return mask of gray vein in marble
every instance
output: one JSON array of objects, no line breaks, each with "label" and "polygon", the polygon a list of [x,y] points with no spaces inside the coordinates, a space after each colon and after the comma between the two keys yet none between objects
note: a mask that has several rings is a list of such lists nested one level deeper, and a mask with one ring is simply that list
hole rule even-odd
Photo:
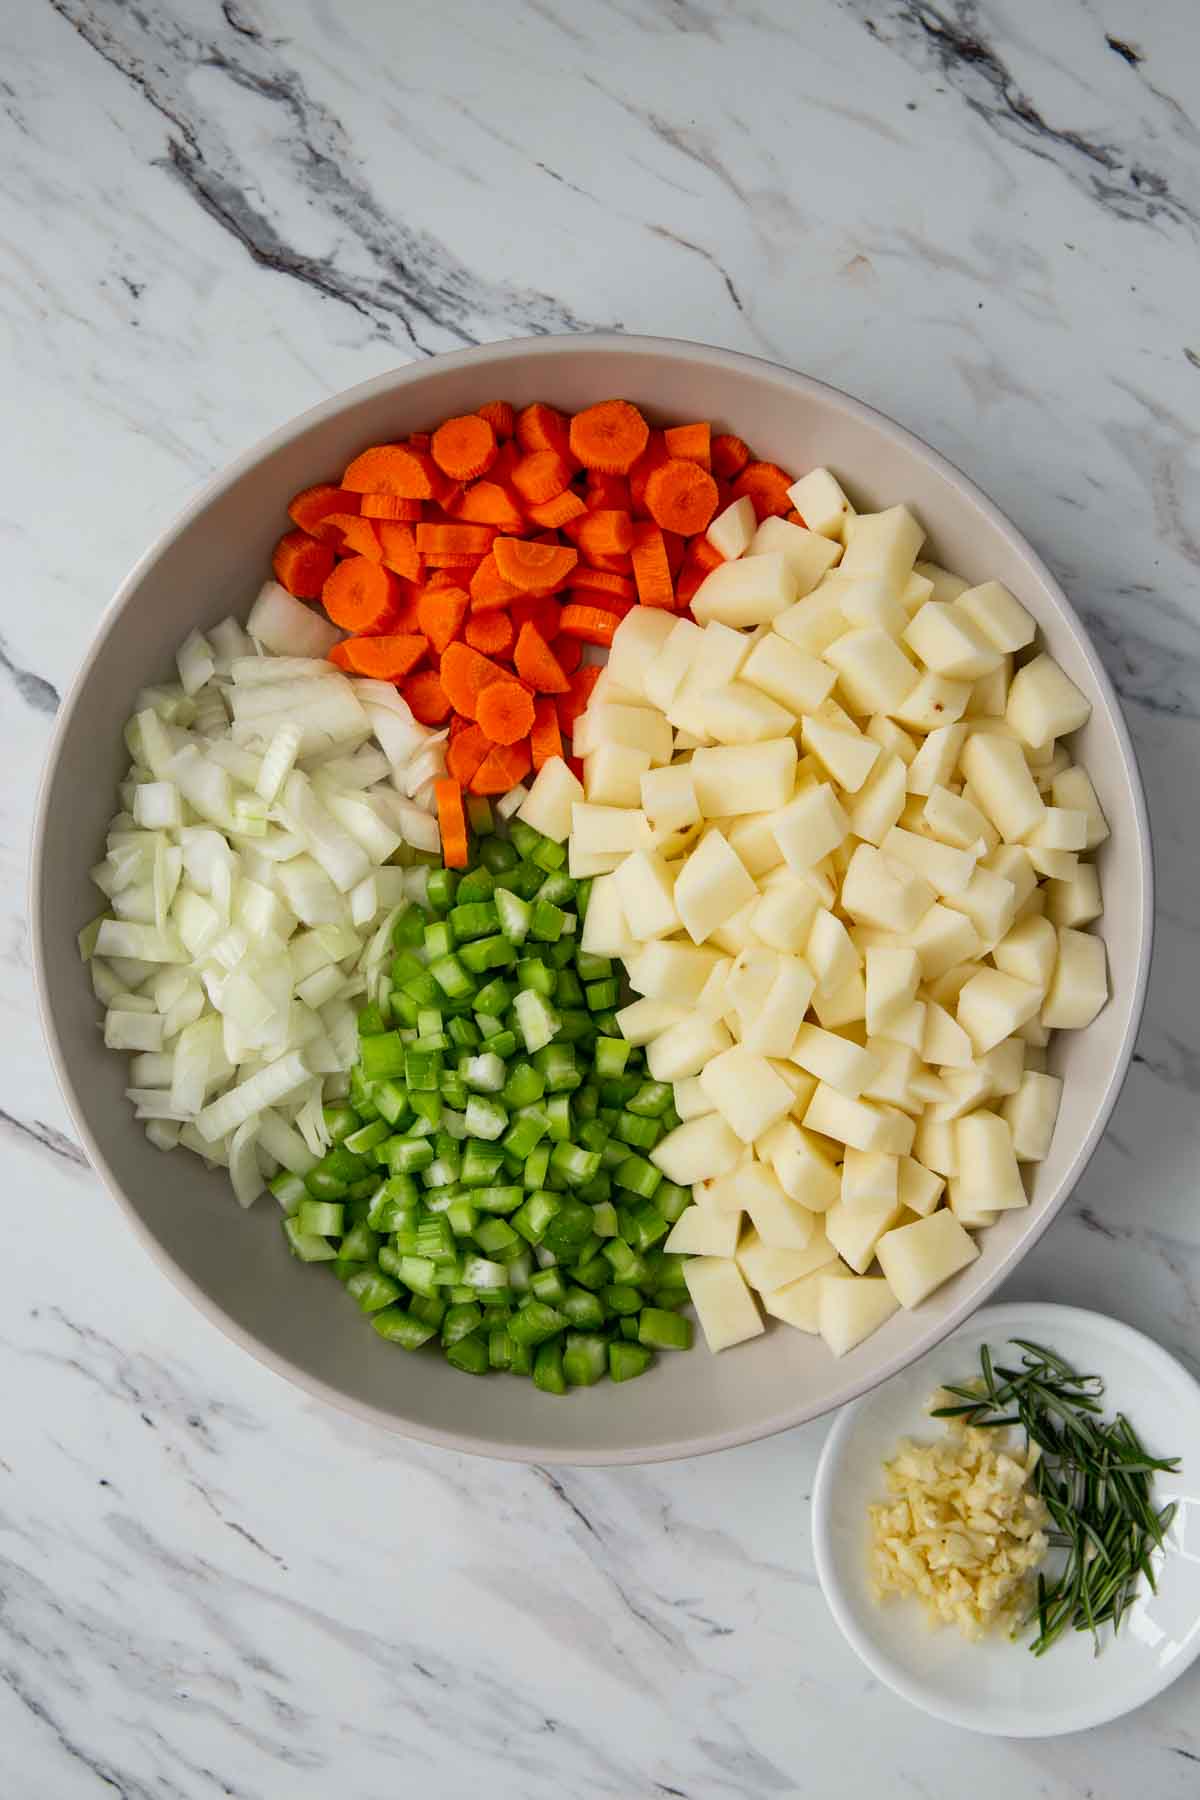
[{"label": "gray vein in marble", "polygon": [[1115,218],[1152,224],[1161,220],[1195,229],[1200,223],[1196,206],[1174,191],[1167,175],[1144,162],[1120,142],[1091,138],[1071,128],[1052,125],[1041,113],[981,31],[979,6],[972,0],[956,0],[943,10],[916,0],[893,0],[882,8],[869,0],[843,0],[843,4],[871,35],[923,73],[934,69],[953,87],[973,113],[1008,142],[1050,162]]},{"label": "gray vein in marble", "polygon": [[9,679],[24,702],[36,711],[52,716],[61,704],[61,697],[55,687],[43,677],[16,664],[9,655],[4,640],[0,637],[0,671]]},{"label": "gray vein in marble", "polygon": [[[339,120],[309,93],[302,77],[235,12],[225,9],[226,33],[193,29],[163,13],[121,7],[102,18],[90,0],[48,0],[54,11],[165,120],[170,130],[162,165],[209,217],[236,240],[256,264],[299,283],[369,319],[383,335],[399,324],[414,350],[427,354],[450,345],[474,344],[484,319],[520,335],[613,328],[583,319],[544,292],[485,282],[435,237],[390,216],[359,172],[359,161]],[[335,258],[308,252],[288,239],[250,195],[261,188],[261,178],[240,160],[221,127],[197,102],[192,79],[198,70],[220,73],[236,87],[265,101],[288,163],[288,176],[320,216],[365,252],[370,272],[362,277],[339,267]],[[433,327],[434,341],[421,341],[417,324]]]},{"label": "gray vein in marble", "polygon": [[72,1168],[87,1171],[91,1170],[88,1159],[80,1147],[58,1130],[40,1120],[23,1121],[0,1108],[0,1132],[13,1137],[26,1147],[32,1145]]}]

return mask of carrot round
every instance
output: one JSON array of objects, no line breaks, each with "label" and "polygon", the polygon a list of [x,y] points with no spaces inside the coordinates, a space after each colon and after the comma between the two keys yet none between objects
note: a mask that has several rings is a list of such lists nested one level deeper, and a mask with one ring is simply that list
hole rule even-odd
[{"label": "carrot round", "polygon": [[555,409],[542,402],[534,402],[522,410],[515,420],[515,440],[523,451],[554,450],[563,456],[569,452],[569,434],[566,418]]},{"label": "carrot round", "polygon": [[563,608],[561,629],[564,635],[577,638],[584,642],[603,647],[610,647],[619,621],[617,614],[600,607],[571,604]]},{"label": "carrot round", "polygon": [[718,496],[716,484],[711,475],[696,462],[671,457],[648,474],[645,490],[645,503],[650,515],[661,528],[689,536],[704,531],[715,514]]},{"label": "carrot round", "polygon": [[628,554],[632,547],[633,537],[632,520],[628,511],[617,509],[598,509],[590,512],[572,526],[570,534],[582,556]]},{"label": "carrot round", "polygon": [[529,520],[534,524],[548,529],[560,529],[587,514],[588,508],[583,498],[568,487],[547,502],[529,504],[526,508]]},{"label": "carrot round", "polygon": [[580,667],[582,660],[583,645],[580,640],[560,635],[554,640],[553,653],[568,682]]},{"label": "carrot round", "polygon": [[483,558],[470,577],[469,586],[473,611],[484,610],[490,607],[507,605],[520,591],[520,587],[502,578],[498,570],[494,549]]},{"label": "carrot round", "polygon": [[725,560],[718,551],[702,536],[694,538],[688,546],[676,584],[676,601],[679,606],[689,604],[705,577]]},{"label": "carrot round", "polygon": [[594,405],[574,415],[570,423],[569,440],[572,455],[584,467],[611,474],[626,474],[645,450],[650,435],[648,424],[638,409],[627,401],[615,399]]},{"label": "carrot round", "polygon": [[443,687],[455,712],[469,719],[476,719],[479,698],[488,685],[498,682],[513,683],[513,677],[507,671],[460,640],[450,643],[441,658],[440,673]]},{"label": "carrot round", "polygon": [[353,556],[337,563],[321,587],[321,600],[330,619],[345,630],[356,632],[386,630],[398,607],[400,592],[395,575],[387,568],[362,556]]},{"label": "carrot round", "polygon": [[358,496],[341,487],[328,483],[321,483],[307,488],[296,494],[288,504],[287,511],[296,526],[313,536],[322,537],[335,534],[324,528],[324,521],[331,512],[353,513],[358,510]]},{"label": "carrot round", "polygon": [[632,511],[632,497],[629,479],[623,476],[607,475],[594,470],[588,472],[586,490],[586,503],[589,510],[615,510]]},{"label": "carrot round", "polygon": [[601,593],[632,602],[638,597],[634,581],[624,574],[607,571],[582,562],[572,573],[570,579],[570,589]]},{"label": "carrot round", "polygon": [[375,526],[384,564],[407,581],[418,581],[421,573],[421,560],[410,524],[388,520],[380,520]]},{"label": "carrot round", "polygon": [[713,473],[728,480],[732,480],[740,473],[750,460],[750,450],[741,438],[732,433],[721,433],[713,437],[711,444],[711,468]]},{"label": "carrot round", "polygon": [[665,445],[670,456],[693,462],[707,470],[711,468],[711,426],[705,421],[666,428],[664,432]]},{"label": "carrot round", "polygon": [[[424,507],[423,501],[384,494],[363,494],[360,510],[363,517],[388,521],[412,523],[421,519]],[[357,500],[360,496],[346,495],[349,500]]]},{"label": "carrot round", "polygon": [[445,693],[438,673],[433,669],[409,675],[401,684],[401,692],[417,721],[431,727],[441,726],[451,714],[451,704]]},{"label": "carrot round", "polygon": [[507,657],[513,649],[515,634],[511,619],[503,610],[493,609],[474,614],[466,623],[463,632],[466,643],[482,654],[495,657]]},{"label": "carrot round", "polygon": [[[464,787],[468,786],[477,771],[494,747],[484,732],[475,724],[456,717],[453,721],[446,753],[446,762],[449,773]],[[454,724],[461,725],[461,729],[455,731]]]},{"label": "carrot round", "polygon": [[382,681],[399,682],[410,673],[428,649],[427,640],[422,635],[390,634],[353,636],[344,641],[340,647],[350,668],[356,673]]},{"label": "carrot round", "polygon": [[381,542],[372,519],[361,517],[356,513],[332,513],[327,516],[325,523],[329,532],[338,534],[336,546],[339,555],[356,554],[366,556],[370,560],[377,562],[384,560]]},{"label": "carrot round", "polygon": [[572,471],[571,464],[558,451],[548,449],[532,451],[523,456],[512,471],[511,483],[523,500],[532,504],[541,504],[561,494],[570,482]]},{"label": "carrot round", "polygon": [[539,772],[545,762],[554,757],[563,757],[563,746],[556,706],[550,697],[542,697],[534,702],[535,719],[529,740],[533,769]]},{"label": "carrot round", "polygon": [[435,589],[427,587],[418,603],[418,617],[420,629],[427,637],[438,656],[442,656],[452,641],[459,637],[469,608],[469,597],[462,588],[448,586]]},{"label": "carrot round", "polygon": [[429,451],[431,439],[429,432],[411,432],[403,442],[412,450]]},{"label": "carrot round", "polygon": [[751,497],[758,521],[770,516],[784,516],[793,507],[788,491],[793,478],[779,466],[769,462],[751,462],[746,465],[733,484],[734,498]]},{"label": "carrot round", "polygon": [[578,551],[552,542],[548,544],[499,535],[494,541],[492,551],[499,576],[519,590],[547,591],[565,580],[578,560]]},{"label": "carrot round", "polygon": [[489,525],[466,523],[421,523],[416,526],[415,535],[416,548],[424,555],[442,554],[481,557],[487,554],[496,532]]},{"label": "carrot round", "polygon": [[515,427],[515,413],[511,403],[504,401],[490,401],[476,409],[480,417],[486,420],[492,427],[497,439],[502,440],[512,438]]},{"label": "carrot round", "polygon": [[568,692],[558,698],[556,705],[561,729],[568,735],[572,733],[577,720],[587,708],[592,691],[601,674],[601,666],[593,663],[581,665],[570,677]]},{"label": "carrot round", "polygon": [[522,625],[517,639],[514,660],[518,675],[539,693],[549,695],[568,692],[569,683],[555,655],[532,621]]},{"label": "carrot round", "polygon": [[[618,621],[626,616],[637,604],[635,600],[622,598],[604,591],[584,589],[577,591],[568,589],[564,603],[563,610],[568,606],[591,608],[609,613]],[[555,654],[558,655],[562,633],[555,643]]]},{"label": "carrot round", "polygon": [[531,696],[517,681],[510,678],[489,683],[478,695],[476,717],[481,728],[497,744],[512,745],[527,737],[534,721],[534,704]]},{"label": "carrot round", "polygon": [[470,783],[470,792],[481,795],[496,795],[505,793],[522,781],[531,771],[532,759],[528,741],[522,741],[509,745],[494,745],[478,768]]},{"label": "carrot round", "polygon": [[434,460],[443,473],[460,482],[469,481],[485,473],[495,459],[497,449],[496,434],[490,421],[477,413],[451,418],[440,424],[432,435],[431,452]]},{"label": "carrot round", "polygon": [[344,473],[342,485],[354,492],[393,495],[402,498],[423,500],[436,498],[440,490],[440,471],[427,452],[407,445],[390,444],[371,447],[354,459]]},{"label": "carrot round", "polygon": [[318,599],[334,565],[334,550],[332,544],[316,539],[298,528],[283,535],[276,544],[272,559],[272,567],[276,580],[293,596],[302,599]]},{"label": "carrot round", "polygon": [[546,644],[551,643],[558,633],[562,607],[556,597],[548,594],[525,594],[517,597],[508,610],[514,626],[518,633],[525,624],[532,623]]},{"label": "carrot round", "polygon": [[434,790],[441,838],[443,863],[447,868],[461,868],[467,866],[469,851],[468,835],[461,786],[452,776],[436,780]]},{"label": "carrot round", "polygon": [[465,488],[455,507],[456,518],[464,521],[493,526],[507,533],[520,533],[525,527],[525,517],[519,505],[505,486],[494,480],[483,479],[475,482]]},{"label": "carrot round", "polygon": [[634,529],[634,542],[631,554],[634,578],[640,603],[645,606],[671,608],[674,603],[674,590],[663,534],[659,527],[651,522],[638,522]]}]

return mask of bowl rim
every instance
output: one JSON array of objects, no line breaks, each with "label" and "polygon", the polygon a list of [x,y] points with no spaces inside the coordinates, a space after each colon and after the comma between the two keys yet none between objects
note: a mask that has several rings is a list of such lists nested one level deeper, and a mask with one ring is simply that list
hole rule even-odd
[{"label": "bowl rim", "polygon": [[[913,431],[829,382],[755,355],[689,340],[603,331],[590,334],[549,334],[478,345],[386,371],[332,395],[280,424],[212,475],[136,559],[102,613],[59,709],[41,775],[31,841],[29,899],[36,995],[41,1026],[59,1088],[92,1167],[120,1207],[136,1238],[173,1285],[231,1340],[279,1376],[342,1411],[390,1432],[446,1449],[505,1461],[573,1466],[634,1466],[714,1453],[767,1438],[842,1408],[925,1354],[983,1306],[1055,1219],[1096,1151],[1127,1076],[1146,1000],[1154,924],[1154,867],[1147,804],[1137,756],[1118,695],[1075,608],[1043,559],[1011,520],[970,477]],[[552,1443],[513,1443],[405,1421],[368,1402],[357,1400],[269,1348],[232,1318],[170,1255],[133,1208],[91,1130],[46,998],[46,971],[52,951],[45,932],[43,850],[50,790],[99,644],[104,640],[150,568],[201,513],[265,459],[303,431],[376,396],[417,384],[430,371],[572,355],[591,357],[632,351],[675,362],[698,358],[730,372],[765,373],[799,394],[816,395],[917,455],[974,504],[998,532],[1012,542],[1068,618],[1106,706],[1132,792],[1141,916],[1128,1024],[1090,1130],[1079,1146],[1054,1195],[979,1288],[925,1330],[915,1345],[860,1376],[826,1400],[794,1407],[734,1429],[626,1449],[576,1449],[565,1455]]]}]

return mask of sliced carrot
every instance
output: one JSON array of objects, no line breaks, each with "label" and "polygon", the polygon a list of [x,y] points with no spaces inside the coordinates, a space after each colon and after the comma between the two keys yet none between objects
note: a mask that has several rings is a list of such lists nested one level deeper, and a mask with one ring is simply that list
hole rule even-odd
[{"label": "sliced carrot", "polygon": [[686,536],[704,531],[714,516],[718,497],[716,484],[712,476],[696,462],[670,457],[648,475],[645,488],[645,504],[651,516],[660,527]]},{"label": "sliced carrot", "polygon": [[496,532],[489,525],[468,523],[421,523],[416,526],[415,539],[417,549],[425,555],[442,554],[473,557],[487,555]]},{"label": "sliced carrot", "polygon": [[356,632],[385,630],[398,609],[400,594],[396,576],[381,564],[360,556],[354,556],[337,563],[321,588],[321,599],[329,618],[344,629]]},{"label": "sliced carrot", "polygon": [[663,534],[659,527],[651,522],[638,522],[634,528],[634,542],[631,554],[634,578],[640,603],[645,606],[672,607],[674,603],[673,585]]},{"label": "sliced carrot", "polygon": [[[361,512],[363,517],[411,523],[420,520],[423,515],[424,505],[423,501],[384,494],[364,494],[361,498]],[[350,500],[359,496],[349,495]]]},{"label": "sliced carrot", "polygon": [[393,495],[402,498],[423,500],[437,498],[442,486],[440,471],[426,451],[413,448],[409,445],[390,444],[371,447],[354,459],[345,471],[342,485],[354,492]]},{"label": "sliced carrot", "polygon": [[412,527],[406,523],[384,520],[375,525],[384,564],[406,580],[414,582],[419,581],[422,570],[422,561],[415,541]]},{"label": "sliced carrot", "polygon": [[571,479],[572,465],[557,451],[549,449],[532,451],[523,456],[512,471],[511,484],[524,501],[531,504],[541,504],[554,498],[566,489]]},{"label": "sliced carrot", "polygon": [[449,868],[461,868],[467,865],[469,858],[469,843],[462,790],[458,782],[450,776],[436,780],[434,789],[442,847],[443,864]]},{"label": "sliced carrot", "polygon": [[765,462],[751,462],[746,465],[733,484],[734,498],[750,496],[759,522],[767,516],[784,516],[793,507],[788,490],[794,478],[776,464]]},{"label": "sliced carrot", "polygon": [[304,489],[293,497],[286,510],[296,526],[313,536],[324,537],[331,534],[323,527],[328,514],[337,512],[352,513],[358,511],[358,496],[334,484],[322,483]]},{"label": "sliced carrot", "polygon": [[561,729],[568,735],[572,734],[577,721],[586,709],[593,689],[601,673],[600,664],[583,664],[570,676],[568,692],[557,700],[557,708]]},{"label": "sliced carrot", "polygon": [[483,610],[491,606],[508,604],[521,591],[519,585],[504,580],[498,571],[494,549],[484,557],[470,577],[469,588],[473,610]]},{"label": "sliced carrot", "polygon": [[340,533],[337,547],[338,555],[356,554],[365,556],[370,560],[377,562],[384,560],[381,542],[372,519],[360,517],[357,513],[334,513],[328,515],[325,522],[328,529]]},{"label": "sliced carrot", "polygon": [[632,498],[629,481],[625,476],[609,475],[589,470],[586,489],[586,501],[588,510],[615,510],[632,511]]},{"label": "sliced carrot", "polygon": [[533,699],[521,684],[510,677],[487,684],[478,695],[476,716],[480,726],[495,743],[506,745],[514,744],[527,737],[534,721]]},{"label": "sliced carrot", "polygon": [[523,451],[553,450],[562,455],[567,454],[569,447],[569,435],[567,422],[564,416],[554,408],[542,402],[533,402],[517,415],[515,426],[516,441]]},{"label": "sliced carrot", "polygon": [[441,570],[457,571],[456,580],[469,581],[469,577],[482,559],[479,554],[466,554],[455,552],[426,552],[424,558],[426,565],[432,570]]},{"label": "sliced carrot", "polygon": [[573,521],[587,514],[588,508],[583,498],[568,487],[550,500],[542,503],[529,504],[526,510],[530,521],[536,525],[552,529],[561,529]]},{"label": "sliced carrot", "polygon": [[418,602],[418,616],[420,628],[440,658],[451,642],[460,636],[469,607],[469,596],[462,588],[445,586],[435,589],[427,588]]},{"label": "sliced carrot", "polygon": [[633,539],[632,520],[628,511],[616,509],[596,509],[573,524],[569,534],[579,549],[581,556],[604,555],[624,555],[631,551]]},{"label": "sliced carrot", "polygon": [[589,592],[606,593],[614,597],[631,601],[636,600],[636,588],[634,582],[626,575],[596,568],[588,564],[581,563],[571,574],[570,583],[571,590],[585,590]]},{"label": "sliced carrot", "polygon": [[[572,589],[567,592],[563,610],[568,606],[592,608],[611,613],[617,621],[624,617],[637,605],[636,600],[622,598],[604,591],[586,589],[577,591]],[[555,655],[558,650],[558,640],[556,640]]]},{"label": "sliced carrot", "polygon": [[649,426],[640,411],[628,401],[614,399],[594,405],[574,415],[570,423],[569,441],[572,455],[584,467],[611,474],[626,474],[645,451],[649,437]]},{"label": "sliced carrot", "polygon": [[486,735],[479,727],[456,716],[454,723],[462,727],[456,731],[452,725],[450,740],[446,752],[446,762],[449,773],[464,787],[468,786],[476,773],[494,747]]},{"label": "sliced carrot", "polygon": [[526,594],[517,597],[512,603],[509,612],[514,626],[518,633],[525,624],[532,623],[544,641],[549,645],[558,634],[562,608],[556,597],[546,594]]},{"label": "sliced carrot", "polygon": [[529,741],[534,771],[540,771],[545,762],[554,757],[563,757],[562,739],[555,702],[548,696],[534,701],[535,718]]},{"label": "sliced carrot", "polygon": [[528,741],[523,741],[507,746],[495,745],[477,770],[470,784],[470,792],[481,795],[496,795],[506,793],[526,778],[532,768],[532,759]]},{"label": "sliced carrot", "polygon": [[494,461],[497,451],[496,435],[491,423],[478,413],[446,419],[432,434],[431,455],[442,472],[456,481],[466,482],[484,474]]},{"label": "sliced carrot", "polygon": [[662,534],[669,572],[673,583],[681,568],[688,540],[673,530],[664,529]]},{"label": "sliced carrot", "polygon": [[546,544],[503,536],[495,538],[492,551],[499,575],[519,590],[547,591],[565,580],[579,559],[576,549],[554,544]]},{"label": "sliced carrot", "polygon": [[785,516],[786,521],[800,526],[806,528],[806,522],[802,514],[798,510],[793,507]]},{"label": "sliced carrot", "polygon": [[389,635],[359,635],[348,638],[341,647],[350,668],[359,674],[383,681],[399,682],[412,671],[428,650],[428,643],[424,635],[393,634]]},{"label": "sliced carrot", "polygon": [[576,756],[572,755],[565,758],[567,766],[578,781],[583,784],[585,771],[582,759]]},{"label": "sliced carrot", "polygon": [[455,711],[470,719],[476,719],[479,697],[489,684],[502,681],[513,684],[513,677],[504,669],[463,642],[455,641],[448,646],[441,659],[440,672],[443,687]]},{"label": "sliced carrot", "polygon": [[556,657],[543,636],[531,621],[522,625],[517,640],[514,660],[518,675],[539,693],[549,695],[568,692],[569,682]]},{"label": "sliced carrot", "polygon": [[670,457],[694,462],[707,471],[711,468],[711,425],[706,421],[666,428],[664,432],[665,443]]},{"label": "sliced carrot", "polygon": [[426,451],[430,450],[431,438],[429,432],[411,432],[404,441],[407,446],[413,450]]},{"label": "sliced carrot", "polygon": [[504,485],[494,480],[479,480],[465,488],[455,508],[456,517],[464,521],[493,526],[507,533],[520,533],[525,527],[525,517],[515,498]]},{"label": "sliced carrot", "polygon": [[645,487],[650,473],[668,459],[664,433],[655,429],[650,434],[646,449],[629,473],[629,481],[632,509],[636,515],[646,516]]},{"label": "sliced carrot", "polygon": [[496,460],[489,472],[489,479],[504,484],[510,483],[513,470],[524,453],[515,438],[505,440],[500,444]]},{"label": "sliced carrot", "polygon": [[418,721],[430,727],[436,727],[445,723],[451,712],[451,705],[442,686],[439,674],[434,670],[428,670],[408,676],[401,684],[401,693]]},{"label": "sliced carrot", "polygon": [[583,646],[580,640],[560,635],[554,640],[553,651],[555,658],[568,680],[579,668],[582,661]]},{"label": "sliced carrot", "polygon": [[498,441],[512,438],[515,428],[515,413],[511,403],[504,401],[490,401],[476,409],[480,417],[485,419],[491,425]]},{"label": "sliced carrot", "polygon": [[389,614],[384,622],[384,629],[391,633],[410,634],[422,632],[419,617],[419,604],[424,590],[418,584],[399,579],[396,584],[398,591],[398,599],[394,611]]},{"label": "sliced carrot", "polygon": [[276,580],[292,595],[301,599],[317,599],[334,566],[334,550],[332,544],[318,540],[298,528],[283,535],[276,544],[272,559],[272,567]]},{"label": "sliced carrot", "polygon": [[465,641],[473,648],[485,655],[496,657],[506,657],[511,654],[516,636],[512,622],[507,613],[499,608],[474,614],[466,623],[463,633]]},{"label": "sliced carrot", "polygon": [[570,604],[563,609],[561,630],[565,635],[578,638],[583,642],[604,647],[611,645],[619,619],[616,614],[601,607]]},{"label": "sliced carrot", "polygon": [[737,477],[750,460],[750,450],[741,438],[731,433],[721,433],[713,437],[711,444],[711,468],[715,474],[730,480]]},{"label": "sliced carrot", "polygon": [[688,546],[676,584],[676,603],[679,608],[689,604],[705,577],[725,560],[717,550],[702,536],[696,536]]}]

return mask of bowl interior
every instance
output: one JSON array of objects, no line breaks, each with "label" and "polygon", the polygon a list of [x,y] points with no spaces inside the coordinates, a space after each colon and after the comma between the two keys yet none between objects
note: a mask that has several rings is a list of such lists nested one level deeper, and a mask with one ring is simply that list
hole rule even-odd
[{"label": "bowl interior", "polygon": [[[34,920],[39,983],[47,1029],[68,1102],[96,1166],[176,1281],[242,1343],[285,1374],[391,1428],[491,1454],[565,1461],[638,1461],[722,1447],[798,1422],[838,1405],[903,1365],[976,1306],[1044,1226],[1092,1151],[1128,1062],[1144,989],[1149,946],[1149,845],[1136,766],[1112,691],[1077,621],[1042,565],[1002,516],[952,467],[890,421],[823,385],[743,356],[665,341],[606,338],[528,341],[462,353],[377,379],[303,416],[220,476],[132,572],[102,624],[60,720],[45,783],[34,858]],[[185,631],[249,609],[293,491],[339,470],[356,450],[502,396],[520,405],[538,397],[572,410],[618,392],[664,420],[705,417],[748,438],[759,454],[798,470],[829,464],[862,510],[905,501],[927,527],[929,554],[970,579],[1000,578],[1036,615],[1047,647],[1093,703],[1092,719],[1076,740],[1113,830],[1099,857],[1113,998],[1091,1028],[1057,1037],[1051,1066],[1064,1077],[1063,1105],[1050,1157],[1037,1169],[1031,1206],[982,1234],[980,1259],[911,1315],[903,1313],[838,1363],[817,1342],[778,1324],[732,1355],[663,1356],[651,1377],[625,1386],[602,1385],[555,1405],[525,1381],[468,1381],[438,1359],[409,1356],[382,1342],[334,1287],[286,1255],[274,1205],[265,1199],[246,1215],[233,1203],[225,1177],[183,1152],[165,1157],[148,1145],[125,1100],[126,1060],[103,1050],[91,988],[75,956],[74,934],[99,908],[86,871],[99,856],[126,761],[121,732],[139,686],[166,677]]]}]

